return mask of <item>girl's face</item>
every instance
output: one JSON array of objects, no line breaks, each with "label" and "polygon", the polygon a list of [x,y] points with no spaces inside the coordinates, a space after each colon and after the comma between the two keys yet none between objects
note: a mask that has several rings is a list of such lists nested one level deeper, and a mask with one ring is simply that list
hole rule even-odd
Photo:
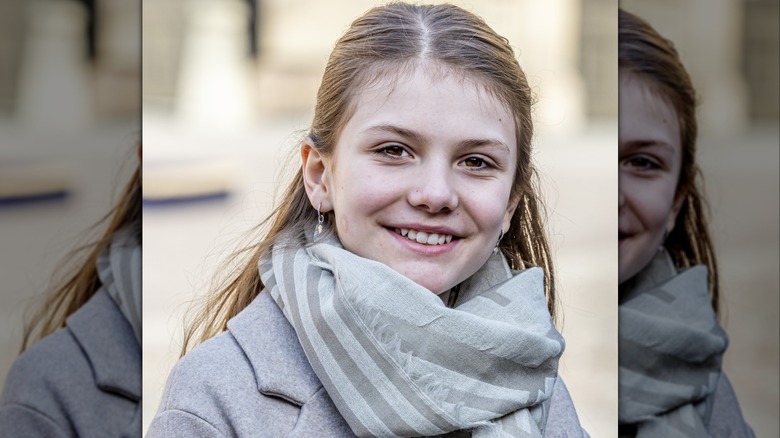
[{"label": "girl's face", "polygon": [[517,151],[514,120],[510,111],[476,82],[450,74],[432,75],[420,67],[394,82],[384,81],[356,95],[354,114],[341,131],[332,156],[324,157],[308,144],[303,147],[304,169],[307,192],[314,206],[322,201],[322,211],[334,211],[336,231],[344,247],[357,255],[378,261],[437,294],[448,290],[472,275],[488,260],[503,230],[507,231],[518,201],[510,198],[516,166]]},{"label": "girl's face", "polygon": [[645,79],[621,70],[619,88],[619,283],[624,282],[638,273],[652,260],[667,233],[672,231],[683,198],[675,195],[680,173],[682,157],[679,122],[674,107],[659,95]]}]

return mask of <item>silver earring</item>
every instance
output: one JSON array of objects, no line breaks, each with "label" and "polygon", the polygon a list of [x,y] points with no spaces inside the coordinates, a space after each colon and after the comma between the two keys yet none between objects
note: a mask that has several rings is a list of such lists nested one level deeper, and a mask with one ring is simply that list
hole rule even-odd
[{"label": "silver earring", "polygon": [[320,212],[321,208],[321,203],[320,201],[317,208],[318,224],[315,231],[313,238],[315,239],[322,233],[323,229],[324,217],[322,213]]},{"label": "silver earring", "polygon": [[494,248],[493,253],[496,254],[499,252],[499,247],[502,237],[503,239],[504,232],[502,228],[500,234],[500,235],[496,244]]}]

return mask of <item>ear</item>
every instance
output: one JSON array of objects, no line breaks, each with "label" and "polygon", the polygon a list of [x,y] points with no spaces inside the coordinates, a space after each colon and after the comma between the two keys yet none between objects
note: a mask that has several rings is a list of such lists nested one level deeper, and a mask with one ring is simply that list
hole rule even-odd
[{"label": "ear", "polygon": [[522,195],[520,194],[510,196],[509,201],[502,225],[502,229],[505,234],[509,231],[511,225],[511,221],[518,206]]},{"label": "ear", "polygon": [[674,203],[667,219],[666,230],[668,236],[673,230],[675,226],[678,215],[682,206],[683,202],[688,195],[681,193],[676,195]]},{"label": "ear", "polygon": [[311,140],[308,137],[303,143],[301,147],[302,167],[303,181],[307,195],[313,207],[316,208],[321,204],[321,212],[327,212],[332,210],[332,205],[329,188],[330,182],[330,163],[318,151]]}]

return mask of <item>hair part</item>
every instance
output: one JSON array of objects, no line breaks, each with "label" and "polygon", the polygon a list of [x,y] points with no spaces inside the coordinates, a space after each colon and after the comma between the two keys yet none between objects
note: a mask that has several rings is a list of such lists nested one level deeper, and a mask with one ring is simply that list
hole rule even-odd
[{"label": "hair part", "polygon": [[648,81],[658,95],[672,105],[678,115],[682,156],[682,164],[675,195],[683,199],[673,230],[663,244],[678,267],[688,267],[699,264],[707,266],[711,302],[717,315],[719,308],[719,288],[716,258],[708,224],[709,208],[704,194],[703,179],[696,160],[697,121],[696,117],[697,95],[690,78],[673,43],[659,34],[644,20],[620,8],[618,25],[619,33],[618,61],[620,71],[636,75]]},{"label": "hair part", "polygon": [[[356,94],[379,81],[393,81],[416,68],[444,67],[447,74],[455,73],[475,82],[497,98],[510,109],[514,117],[518,154],[512,196],[519,201],[509,229],[500,243],[500,248],[513,270],[536,266],[543,267],[548,308],[555,315],[555,289],[552,258],[547,241],[543,204],[539,196],[538,179],[531,157],[533,126],[531,111],[533,96],[524,74],[507,40],[494,32],[481,18],[456,6],[446,4],[421,6],[402,3],[391,3],[370,10],[356,20],[337,42],[328,60],[317,96],[313,120],[307,136],[321,156],[331,156],[342,129],[354,112]],[[257,242],[232,254],[226,264],[227,279],[201,301],[185,331],[181,355],[199,343],[227,329],[227,321],[246,307],[264,289],[258,270],[261,255],[275,244],[282,233],[290,232],[302,236],[305,225],[314,223],[317,218],[304,189],[302,171],[298,169],[281,202],[255,230],[253,234],[262,236]]]}]

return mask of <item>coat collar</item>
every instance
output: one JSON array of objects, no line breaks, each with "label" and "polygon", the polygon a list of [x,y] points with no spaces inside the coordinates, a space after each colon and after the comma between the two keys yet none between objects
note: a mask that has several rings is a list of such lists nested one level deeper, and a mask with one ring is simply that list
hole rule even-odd
[{"label": "coat collar", "polygon": [[259,391],[263,394],[280,397],[294,404],[301,406],[323,387],[312,369],[294,330],[280,309],[268,293],[260,293],[250,305],[228,322],[228,328],[246,355],[255,373]]},{"label": "coat collar", "polygon": [[135,401],[141,401],[141,349],[130,325],[109,295],[102,288],[77,311],[67,318],[66,322],[75,339],[79,343],[92,367],[97,387],[104,391],[115,393]]}]

